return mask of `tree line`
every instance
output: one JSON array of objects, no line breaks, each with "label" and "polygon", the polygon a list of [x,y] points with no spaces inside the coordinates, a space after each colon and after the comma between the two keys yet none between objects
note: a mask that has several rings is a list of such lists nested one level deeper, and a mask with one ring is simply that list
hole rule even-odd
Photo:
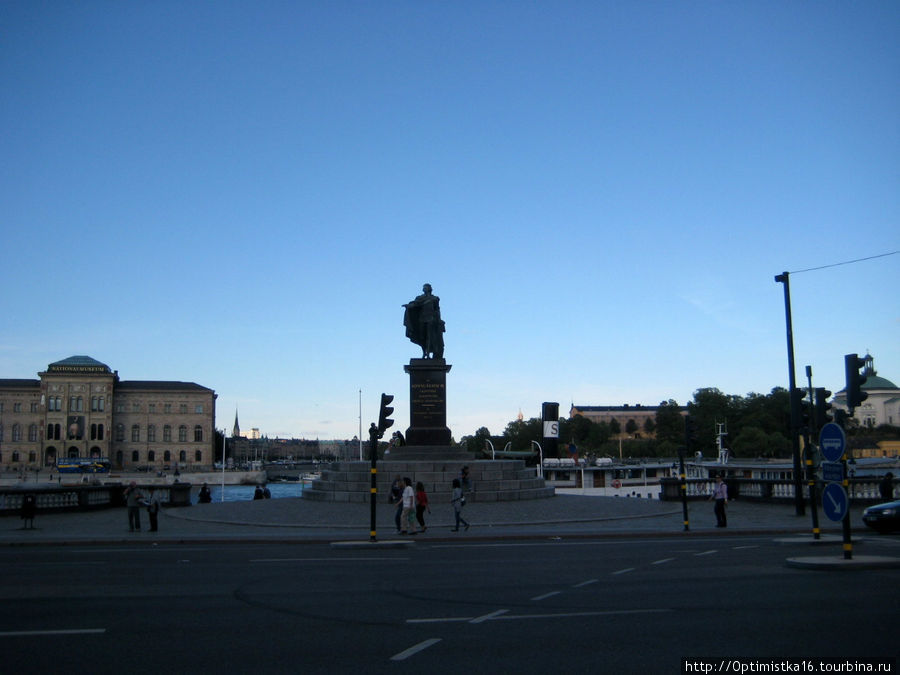
[{"label": "tree line", "polygon": [[[791,456],[790,396],[786,388],[776,387],[768,394],[727,395],[716,388],[701,388],[694,392],[693,400],[682,406],[672,399],[660,403],[655,417],[640,423],[623,415],[625,425],[614,419],[610,422],[595,422],[581,415],[559,419],[559,457],[569,456],[568,445],[574,443],[581,457],[618,457],[621,449],[622,457],[674,457],[685,444],[685,415],[690,415],[696,421],[697,441],[691,452],[700,451],[707,459],[717,457],[717,433],[722,422],[727,433],[723,438],[723,444],[733,457],[756,458],[786,458]],[[496,450],[502,450],[508,444],[513,451],[526,451],[532,448],[532,441],[543,442],[543,424],[540,418],[510,421],[500,436],[495,436],[484,426],[462,440],[468,451],[480,453],[489,439]],[[875,430],[859,428],[851,419],[847,436],[856,437],[856,442],[867,442],[875,438],[900,438],[900,427],[882,426]]]}]

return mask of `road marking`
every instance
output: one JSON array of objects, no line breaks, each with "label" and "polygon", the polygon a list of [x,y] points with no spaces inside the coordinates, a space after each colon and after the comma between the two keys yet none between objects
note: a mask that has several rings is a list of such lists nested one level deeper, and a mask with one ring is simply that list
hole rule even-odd
[{"label": "road marking", "polygon": [[610,573],[613,575],[617,575],[624,574],[629,572],[634,571],[635,568],[631,567],[632,568],[626,568]]},{"label": "road marking", "polygon": [[383,562],[408,561],[410,557],[372,557],[350,558],[334,558],[323,557],[319,558],[274,558],[252,559],[248,562],[254,563],[293,562],[349,562],[366,561]]},{"label": "road marking", "polygon": [[650,564],[652,565],[658,565],[666,563],[675,560],[675,558],[666,558],[655,561]]},{"label": "road marking", "polygon": [[573,586],[573,588],[580,588],[588,585],[593,584],[598,582],[598,579],[591,579],[580,583]]},{"label": "road marking", "polygon": [[105,633],[107,629],[61,629],[59,630],[44,630],[22,631],[12,631],[0,632],[0,637],[38,636],[57,635],[97,634]]},{"label": "road marking", "polygon": [[552,591],[554,592],[549,592],[542,595],[531,598],[532,601],[538,601],[557,595],[561,593],[560,591]]},{"label": "road marking", "polygon": [[703,552],[697,553],[695,555],[696,557],[709,555],[717,553],[717,550],[708,550]]},{"label": "road marking", "polygon": [[738,546],[732,547],[734,551],[735,550],[739,550],[752,549],[759,548],[759,546],[757,545],[747,545],[743,546]]},{"label": "road marking", "polygon": [[470,623],[477,624],[490,620],[508,612],[509,611],[505,609],[501,609],[486,615],[481,616],[471,620]]},{"label": "road marking", "polygon": [[392,661],[401,661],[406,659],[441,641],[441,638],[431,638],[415,645],[406,650],[395,655],[389,658]]},{"label": "road marking", "polygon": [[635,609],[596,611],[561,613],[549,613],[513,615],[507,614],[508,610],[502,610],[474,619],[470,617],[437,617],[405,620],[407,624],[413,624],[467,622],[471,623],[488,621],[505,620],[538,619],[567,618],[589,617],[623,615],[662,613],[672,612],[672,609],[664,608],[649,608],[647,609]]}]

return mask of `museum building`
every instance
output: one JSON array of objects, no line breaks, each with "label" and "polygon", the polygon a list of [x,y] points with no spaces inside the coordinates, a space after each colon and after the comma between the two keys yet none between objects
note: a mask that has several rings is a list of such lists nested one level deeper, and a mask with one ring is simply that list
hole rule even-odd
[{"label": "museum building", "polygon": [[38,379],[0,379],[0,471],[37,470],[44,467],[55,467],[59,458],[109,459],[113,470],[169,470],[207,467],[213,464],[215,436],[215,394],[213,390],[191,382],[169,381],[132,381],[119,379],[118,372],[88,356],[74,356],[48,365]]}]

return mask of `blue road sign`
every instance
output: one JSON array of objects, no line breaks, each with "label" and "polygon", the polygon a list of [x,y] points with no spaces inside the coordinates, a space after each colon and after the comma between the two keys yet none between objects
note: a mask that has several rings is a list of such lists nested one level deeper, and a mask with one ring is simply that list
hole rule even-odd
[{"label": "blue road sign", "polygon": [[846,443],[846,438],[843,429],[837,424],[831,422],[824,425],[821,430],[819,436],[819,445],[823,456],[827,461],[834,462],[839,461],[844,454]]},{"label": "blue road sign", "polygon": [[848,499],[847,494],[843,487],[837,483],[828,483],[823,490],[822,503],[824,514],[832,521],[837,522],[842,521],[848,510]]}]

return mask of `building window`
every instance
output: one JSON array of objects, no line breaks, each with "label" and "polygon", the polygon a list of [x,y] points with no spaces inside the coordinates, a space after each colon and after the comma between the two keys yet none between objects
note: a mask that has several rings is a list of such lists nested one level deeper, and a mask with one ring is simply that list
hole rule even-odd
[{"label": "building window", "polygon": [[120,413],[124,413],[125,411],[125,403],[120,401],[116,403],[115,408],[115,412]]},{"label": "building window", "polygon": [[91,412],[103,412],[105,409],[105,401],[104,397],[92,397],[91,402]]},{"label": "building window", "polygon": [[195,462],[199,463],[202,462],[202,453],[200,450],[196,450],[198,451],[195,451]]},{"label": "building window", "polygon": [[61,428],[61,424],[54,424],[50,423],[52,424],[48,424],[47,431],[47,440],[60,440]]},{"label": "building window", "polygon": [[28,438],[29,442],[36,442],[38,439],[38,428],[37,424],[30,424],[28,431]]},{"label": "building window", "polygon": [[21,441],[21,428],[19,424],[13,424],[12,429],[12,439],[11,437],[12,442],[16,442]]},{"label": "building window", "polygon": [[148,452],[148,462],[154,462],[155,460],[155,451],[151,450],[149,451]]},{"label": "building window", "polygon": [[156,411],[156,405],[155,403],[152,403],[148,404],[148,412],[153,415]]},{"label": "building window", "polygon": [[33,464],[36,460],[36,453],[33,451],[29,451],[29,459],[28,461]]},{"label": "building window", "polygon": [[98,436],[97,440],[103,440],[104,438],[104,424],[99,424],[97,425],[98,429]]},{"label": "building window", "polygon": [[138,442],[140,439],[140,426],[136,424],[131,426],[131,442]]},{"label": "building window", "polygon": [[156,436],[155,425],[148,425],[147,434],[147,441],[152,443],[156,441]]},{"label": "building window", "polygon": [[69,410],[72,412],[82,412],[84,407],[83,398],[79,396],[75,397],[70,397],[69,402]]},{"label": "building window", "polygon": [[39,412],[38,407],[38,403],[36,402],[32,402],[30,406],[30,412],[35,413]]},{"label": "building window", "polygon": [[132,460],[130,460],[134,463],[138,463],[139,461],[139,452],[137,451],[132,451]]},{"label": "building window", "polygon": [[199,404],[195,406],[195,413],[198,414],[202,414],[203,412],[203,405],[201,404]]},{"label": "building window", "polygon": [[163,434],[163,442],[172,442],[172,429],[170,425],[164,425]]},{"label": "building window", "polygon": [[171,459],[171,452],[167,450],[167,451],[164,452],[164,460],[165,462],[169,462]]},{"label": "building window", "polygon": [[136,413],[140,412],[141,406],[140,408],[140,404],[141,403],[135,402],[133,403],[132,404],[132,412]]},{"label": "building window", "polygon": [[115,440],[118,442],[123,442],[125,438],[125,428],[124,424],[116,424],[115,433]]},{"label": "building window", "polygon": [[22,405],[20,402],[16,402],[15,404],[14,402],[13,412],[20,413],[22,412]]},{"label": "building window", "polygon": [[12,462],[16,463],[20,461],[19,453],[17,450],[12,452]]},{"label": "building window", "polygon": [[178,431],[178,436],[179,442],[187,442],[187,427],[184,425],[180,425]]},{"label": "building window", "polygon": [[203,442],[203,431],[201,425],[196,425],[194,428],[194,442]]},{"label": "building window", "polygon": [[171,403],[168,403],[164,404],[164,413],[167,414],[171,414],[172,410],[172,406]]},{"label": "building window", "polygon": [[186,462],[186,451],[183,450],[179,452],[179,461],[183,463]]}]

